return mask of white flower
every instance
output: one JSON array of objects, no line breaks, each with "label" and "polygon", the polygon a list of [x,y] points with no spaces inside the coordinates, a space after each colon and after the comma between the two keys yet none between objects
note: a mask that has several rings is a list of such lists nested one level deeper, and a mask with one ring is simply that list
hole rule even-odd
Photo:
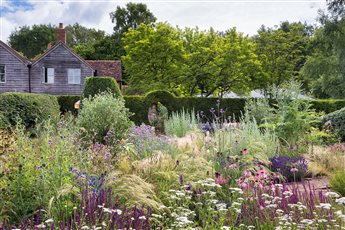
[{"label": "white flower", "polygon": [[324,223],[329,222],[325,219],[319,219],[318,222],[320,223]]},{"label": "white flower", "polygon": [[46,224],[45,226],[42,222],[42,224],[36,225],[35,227],[40,229],[43,228],[41,229],[46,228],[46,226]]},{"label": "white flower", "polygon": [[122,214],[122,210],[118,209],[114,209],[113,211],[112,209],[112,212],[117,213],[119,215],[120,215]]},{"label": "white flower", "polygon": [[327,197],[334,198],[338,198],[341,196],[335,192],[326,192],[325,195]]},{"label": "white flower", "polygon": [[228,230],[231,229],[227,226],[223,226],[222,225],[221,230]]},{"label": "white flower", "polygon": [[85,226],[81,227],[82,230],[86,230],[91,229],[87,226]]},{"label": "white flower", "polygon": [[152,217],[158,218],[162,218],[162,215],[154,214],[152,214]]},{"label": "white flower", "polygon": [[345,197],[341,197],[341,198],[336,199],[336,203],[340,205],[345,205]]},{"label": "white flower", "polygon": [[334,213],[338,216],[341,216],[342,214],[342,210],[339,210]]},{"label": "white flower", "polygon": [[52,218],[47,220],[44,222],[48,224],[54,222],[54,220]]},{"label": "white flower", "polygon": [[331,204],[327,203],[320,203],[320,207],[326,209],[330,210],[332,206]]},{"label": "white flower", "polygon": [[112,210],[108,208],[103,208],[103,212],[108,213],[112,213]]},{"label": "white flower", "polygon": [[146,220],[146,217],[144,216],[140,216],[139,219],[142,220]]},{"label": "white flower", "polygon": [[301,223],[309,225],[313,224],[313,221],[309,219],[303,219],[301,222]]}]

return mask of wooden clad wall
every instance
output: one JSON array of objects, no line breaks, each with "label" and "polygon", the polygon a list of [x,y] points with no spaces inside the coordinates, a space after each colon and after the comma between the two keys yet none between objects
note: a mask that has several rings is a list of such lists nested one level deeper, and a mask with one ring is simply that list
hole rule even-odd
[{"label": "wooden clad wall", "polygon": [[28,69],[27,65],[21,61],[15,56],[7,50],[1,46],[0,47],[0,65],[5,65],[6,71],[6,82],[4,83],[0,83],[0,93],[7,92],[29,92],[29,88],[28,77],[29,79]]},{"label": "wooden clad wall", "polygon": [[[85,77],[89,76],[93,76],[93,71],[90,67],[80,60],[75,56],[67,49],[62,45],[60,45],[53,50],[53,51],[49,53],[40,60],[34,63],[31,70],[31,77],[32,93],[41,93],[57,95],[76,95],[80,94],[83,88]],[[68,84],[68,68],[81,68],[81,84]],[[55,69],[54,84],[42,83],[42,71],[43,67]]]}]

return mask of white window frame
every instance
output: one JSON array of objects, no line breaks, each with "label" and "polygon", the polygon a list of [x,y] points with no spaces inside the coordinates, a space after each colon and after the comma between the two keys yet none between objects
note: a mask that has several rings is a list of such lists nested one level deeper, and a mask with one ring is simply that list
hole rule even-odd
[{"label": "white window frame", "polygon": [[4,72],[3,77],[4,75],[4,81],[1,81],[1,76],[0,79],[0,85],[2,83],[6,83],[6,65],[0,65],[1,66],[5,67],[4,68]]},{"label": "white window frame", "polygon": [[[81,83],[81,69],[79,68],[70,68],[68,69],[67,70],[67,78],[68,84],[76,84],[80,85]],[[77,70],[77,75],[76,73]]]},{"label": "white window frame", "polygon": [[[47,67],[43,67],[42,70],[42,83],[47,84],[54,84],[55,80],[55,68]],[[52,70],[52,72],[50,72],[51,73],[53,74],[51,76],[50,73],[49,75],[49,70]],[[47,80],[46,77],[46,70],[47,72]]]}]

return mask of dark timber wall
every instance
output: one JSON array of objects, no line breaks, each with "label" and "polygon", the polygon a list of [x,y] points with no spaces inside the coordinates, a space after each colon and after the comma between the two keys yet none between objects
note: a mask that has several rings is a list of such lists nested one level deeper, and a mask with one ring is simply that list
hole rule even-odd
[{"label": "dark timber wall", "polygon": [[[83,88],[84,81],[85,77],[89,76],[93,76],[93,69],[74,55],[73,55],[71,51],[64,46],[61,42],[57,47],[52,48],[53,50],[41,58],[37,61],[33,63],[31,71],[31,79],[32,93],[41,93],[57,95],[76,95],[80,94]],[[68,68],[77,68],[81,69],[81,84],[68,84]],[[55,71],[54,76],[54,83],[49,84],[42,82],[42,71],[43,67],[50,68],[54,68]]]},{"label": "dark timber wall", "polygon": [[0,83],[0,93],[7,92],[29,92],[29,88],[28,79],[29,77],[27,63],[24,62],[19,59],[14,55],[2,46],[0,44],[0,65],[5,65],[6,77],[6,82],[4,83]]}]

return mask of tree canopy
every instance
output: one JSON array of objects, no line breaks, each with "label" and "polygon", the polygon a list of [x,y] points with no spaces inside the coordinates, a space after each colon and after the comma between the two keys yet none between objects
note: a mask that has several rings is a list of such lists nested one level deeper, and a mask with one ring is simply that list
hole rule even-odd
[{"label": "tree canopy", "polygon": [[123,63],[129,76],[129,82],[131,86],[146,91],[154,89],[167,89],[179,94],[191,95],[200,94],[207,96],[219,93],[221,94],[231,90],[240,93],[244,93],[265,81],[261,65],[255,52],[255,44],[247,37],[233,29],[226,32],[225,36],[223,36],[212,29],[200,32],[197,28],[193,29],[187,28],[183,30],[173,27],[166,23],[158,23],[154,25],[141,24],[136,30],[130,29],[125,35],[124,39],[126,54],[123,58]]}]

